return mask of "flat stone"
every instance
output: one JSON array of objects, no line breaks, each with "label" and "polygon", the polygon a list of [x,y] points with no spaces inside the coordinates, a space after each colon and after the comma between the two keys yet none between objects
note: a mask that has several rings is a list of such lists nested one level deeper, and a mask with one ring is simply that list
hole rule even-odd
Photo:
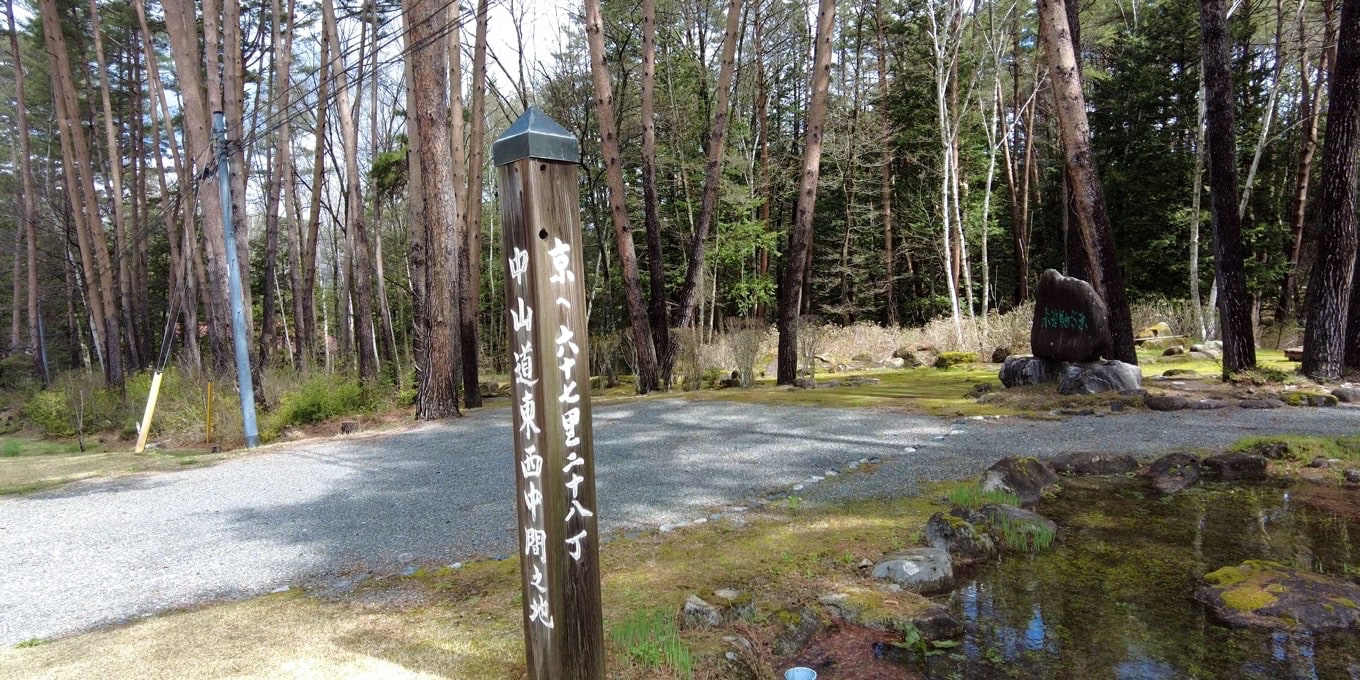
[{"label": "flat stone", "polygon": [[1229,407],[1231,405],[1229,402],[1217,399],[1208,398],[1190,401],[1188,407],[1193,410],[1215,410]]},{"label": "flat stone", "polygon": [[1341,403],[1355,403],[1360,402],[1360,389],[1348,387],[1339,387],[1333,390],[1331,394],[1337,398]]},{"label": "flat stone", "polygon": [[1057,473],[1071,475],[1106,475],[1121,474],[1138,469],[1138,461],[1132,456],[1128,454],[1087,451],[1077,451],[1059,455],[1047,461],[1047,465]]},{"label": "flat stone", "polygon": [[1185,409],[1189,407],[1189,400],[1183,396],[1177,395],[1164,395],[1154,396],[1150,395],[1144,398],[1144,403],[1150,410],[1157,411],[1176,411]]},{"label": "flat stone", "polygon": [[715,627],[721,625],[723,616],[720,609],[704,600],[697,595],[690,595],[684,604],[682,610],[682,622],[689,627]]},{"label": "flat stone", "polygon": [[982,476],[980,485],[983,491],[1003,491],[1014,494],[1019,497],[1022,505],[1031,506],[1038,503],[1044,494],[1056,489],[1059,479],[1053,471],[1038,459],[1030,457],[1007,457],[999,461],[989,468]]},{"label": "flat stone", "polygon": [[925,532],[926,542],[932,547],[948,552],[954,564],[967,564],[991,558],[997,554],[997,547],[991,537],[977,528],[970,522],[962,518],[936,513],[927,521]]},{"label": "flat stone", "polygon": [[1173,452],[1159,458],[1149,465],[1145,473],[1150,479],[1154,488],[1161,493],[1168,494],[1174,493],[1195,484],[1200,479],[1201,467],[1199,460],[1192,455],[1180,452]]},{"label": "flat stone", "polygon": [[1250,398],[1248,399],[1243,399],[1238,402],[1239,407],[1246,409],[1276,409],[1285,406],[1284,402],[1273,398]]},{"label": "flat stone", "polygon": [[1243,480],[1250,481],[1259,481],[1267,478],[1268,460],[1262,456],[1237,452],[1229,452],[1207,457],[1201,462],[1202,472],[1206,478],[1219,479],[1229,481]]},{"label": "flat stone", "polygon": [[920,593],[931,593],[951,589],[954,584],[952,561],[949,553],[943,549],[929,547],[925,548],[913,548],[885,556],[874,568],[872,574],[875,579],[889,580],[905,589]]}]

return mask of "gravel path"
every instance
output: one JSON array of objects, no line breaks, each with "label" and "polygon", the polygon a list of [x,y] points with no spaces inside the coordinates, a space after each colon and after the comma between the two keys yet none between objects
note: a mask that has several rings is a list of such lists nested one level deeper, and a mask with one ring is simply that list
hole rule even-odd
[{"label": "gravel path", "polygon": [[[501,408],[400,433],[286,445],[211,467],[79,484],[52,492],[0,500],[0,645],[71,633],[208,600],[248,596],[292,585],[340,584],[366,572],[393,573],[413,564],[450,562],[512,554],[516,547],[509,411]],[[1015,419],[952,421],[888,411],[783,407],[675,400],[649,400],[594,409],[600,515],[608,532],[694,520],[717,508],[781,490],[865,457],[884,459],[874,474],[844,474],[800,491],[811,502],[909,493],[920,480],[972,476],[1003,455],[1021,453],[1044,455],[1086,448],[1147,452],[1188,444],[1214,448],[1256,432],[1346,433],[1360,431],[1360,409],[1135,413],[1044,422]]]}]

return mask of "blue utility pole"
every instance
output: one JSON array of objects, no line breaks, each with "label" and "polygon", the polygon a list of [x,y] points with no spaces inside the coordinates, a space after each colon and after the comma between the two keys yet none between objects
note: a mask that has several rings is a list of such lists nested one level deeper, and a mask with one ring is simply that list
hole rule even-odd
[{"label": "blue utility pole", "polygon": [[231,312],[231,324],[245,439],[247,448],[254,448],[259,445],[250,362],[247,343],[238,255],[234,230],[230,184],[229,154],[226,136],[225,118],[223,112],[215,111],[213,119],[213,130],[217,138],[218,148],[218,171],[222,210]]}]

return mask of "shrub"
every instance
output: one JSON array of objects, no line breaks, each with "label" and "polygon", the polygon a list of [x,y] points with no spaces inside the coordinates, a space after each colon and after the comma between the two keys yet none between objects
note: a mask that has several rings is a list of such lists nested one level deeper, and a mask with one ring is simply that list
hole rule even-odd
[{"label": "shrub", "polygon": [[266,435],[272,437],[290,427],[321,422],[335,417],[357,413],[371,409],[373,405],[371,395],[355,380],[340,376],[323,374],[307,380],[294,391],[281,395],[279,407],[270,415]]},{"label": "shrub", "polygon": [[735,319],[728,322],[729,333],[727,337],[742,387],[750,387],[753,383],[756,365],[761,356],[768,331],[768,325],[755,319]]}]

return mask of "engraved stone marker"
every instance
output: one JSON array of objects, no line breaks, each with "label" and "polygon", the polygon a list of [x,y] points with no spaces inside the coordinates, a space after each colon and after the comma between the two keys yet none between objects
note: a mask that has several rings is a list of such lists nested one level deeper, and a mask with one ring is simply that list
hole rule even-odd
[{"label": "engraved stone marker", "polygon": [[1031,332],[1031,347],[1035,357],[1071,362],[1087,362],[1097,360],[1110,352],[1111,342],[1106,305],[1088,282],[1065,276],[1049,268],[1042,273],[1035,291],[1036,302]]}]

